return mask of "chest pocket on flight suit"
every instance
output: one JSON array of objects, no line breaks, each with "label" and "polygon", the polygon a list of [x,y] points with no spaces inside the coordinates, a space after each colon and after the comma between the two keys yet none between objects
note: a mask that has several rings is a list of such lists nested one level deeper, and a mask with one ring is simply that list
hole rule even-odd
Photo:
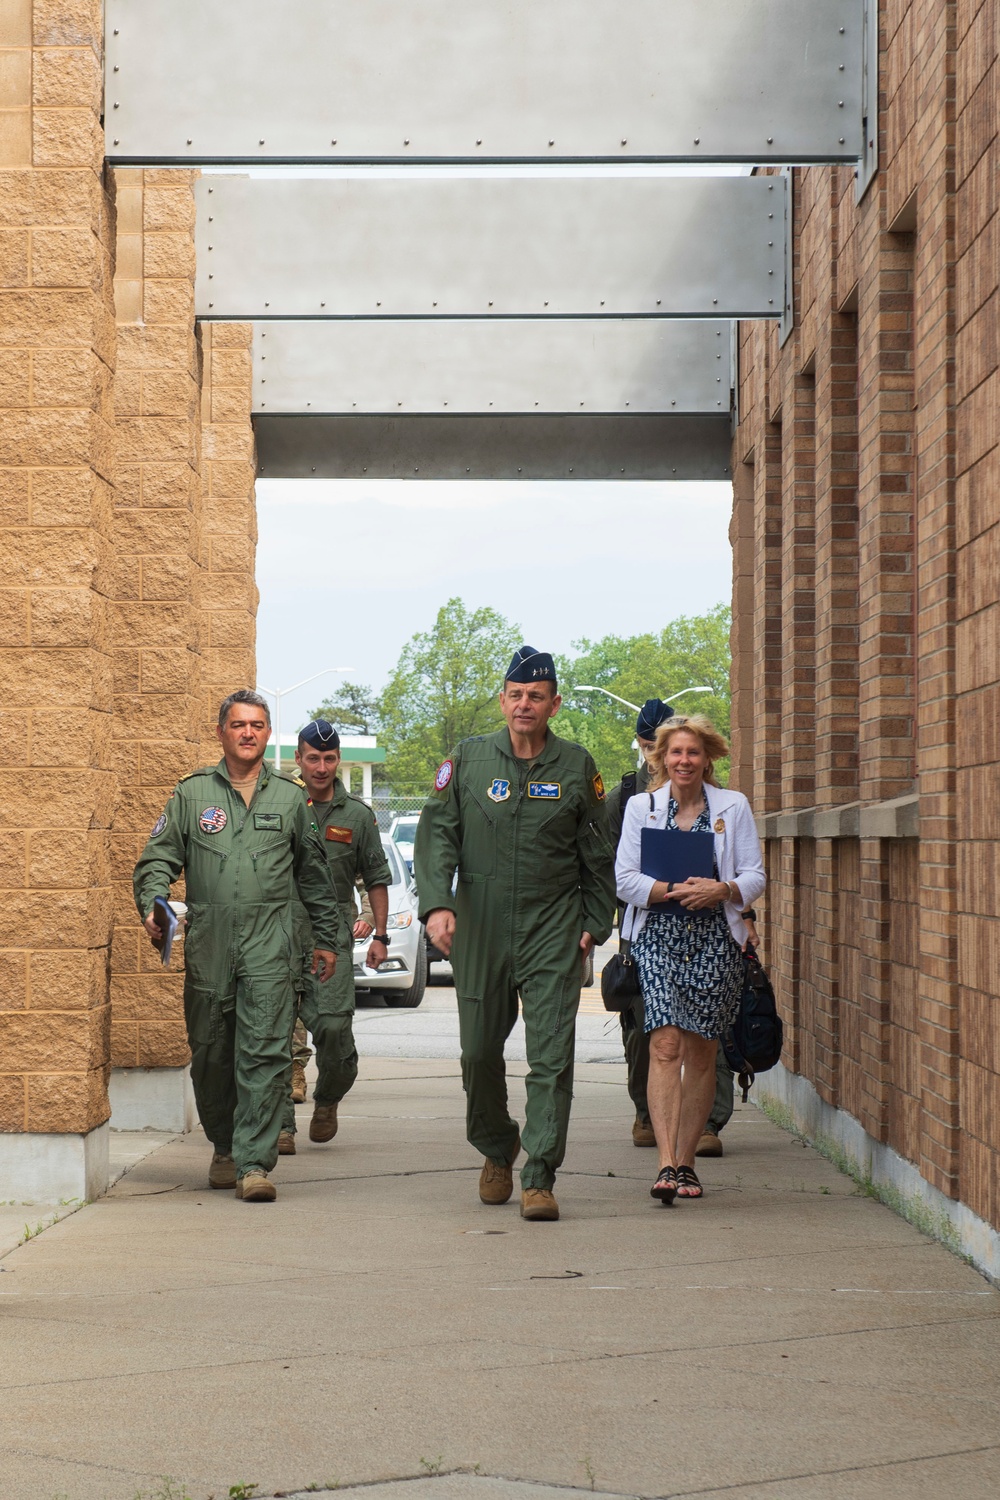
[{"label": "chest pocket on flight suit", "polygon": [[462,841],[460,854],[458,880],[465,883],[476,883],[493,879],[496,872],[497,821],[495,814],[488,810],[476,793],[469,791],[463,799]]},{"label": "chest pocket on flight suit", "polygon": [[[572,800],[561,798],[554,807],[549,803],[544,804],[546,811],[532,832],[532,862],[528,875],[536,884],[568,876],[577,884],[576,834],[577,812]],[[534,799],[528,799],[527,808],[540,806]]]},{"label": "chest pocket on flight suit", "polygon": [[328,838],[322,833],[323,846],[333,881],[336,899],[342,907],[350,906],[354,911],[354,869],[351,857],[354,852],[354,844]]}]

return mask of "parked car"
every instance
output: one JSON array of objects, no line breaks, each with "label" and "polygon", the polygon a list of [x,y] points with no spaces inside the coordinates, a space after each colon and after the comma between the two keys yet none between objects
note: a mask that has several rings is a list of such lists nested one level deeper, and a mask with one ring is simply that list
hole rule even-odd
[{"label": "parked car", "polygon": [[397,815],[390,825],[389,836],[396,844],[408,870],[412,875],[413,865],[413,852],[417,826],[419,819],[419,814]]},{"label": "parked car", "polygon": [[416,892],[411,875],[392,836],[382,835],[382,842],[392,875],[392,882],[388,888],[389,913],[387,923],[387,934],[391,939],[387,959],[375,972],[364,965],[371,938],[358,941],[354,944],[353,961],[356,991],[380,993],[389,1007],[412,1008],[420,1005],[426,987],[427,967],[424,927],[419,921]]}]

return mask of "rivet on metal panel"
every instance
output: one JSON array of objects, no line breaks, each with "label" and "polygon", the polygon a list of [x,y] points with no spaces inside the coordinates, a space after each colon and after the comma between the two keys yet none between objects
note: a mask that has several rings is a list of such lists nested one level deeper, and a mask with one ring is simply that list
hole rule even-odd
[{"label": "rivet on metal panel", "polygon": [[517,472],[520,473],[522,472],[522,467],[520,466],[518,466]]},{"label": "rivet on metal panel", "polygon": [[397,404],[397,406],[401,407],[403,403],[401,402],[403,401],[398,401]]},{"label": "rivet on metal panel", "polygon": [[[209,273],[209,278],[207,279],[214,279],[214,275],[213,273]],[[267,305],[269,304],[264,304]]]},{"label": "rivet on metal panel", "polygon": [[621,145],[623,146],[627,145],[627,138],[621,138]]},{"label": "rivet on metal panel", "polygon": [[482,138],[476,138],[476,144],[477,146],[482,144]]},{"label": "rivet on metal panel", "polygon": [[605,305],[605,299],[601,299],[600,301],[600,305],[603,306]]},{"label": "rivet on metal panel", "polygon": [[261,384],[266,383],[266,379],[263,379],[262,377]]},{"label": "rivet on metal panel", "polygon": [[844,101],[839,99],[838,103],[838,107],[840,108],[844,108]]},{"label": "rivet on metal panel", "polygon": [[672,472],[674,473],[678,472],[677,471],[675,466],[673,469],[672,467]]},{"label": "rivet on metal panel", "polygon": [[436,300],[432,301],[432,306],[436,307],[438,305]]},{"label": "rivet on metal panel", "polygon": [[119,29],[118,28],[114,28],[113,33],[116,37],[119,33]]},{"label": "rivet on metal panel", "polygon": [[[840,137],[838,140],[840,144],[844,144],[846,138]],[[873,142],[869,141],[870,148],[873,144]]]},{"label": "rivet on metal panel", "polygon": [[620,472],[624,473],[625,471],[624,465],[623,467],[622,465]]},{"label": "rivet on metal panel", "polygon": [[659,306],[661,305],[661,299],[657,298],[659,299],[656,299],[656,305]]},{"label": "rivet on metal panel", "polygon": [[768,276],[773,276],[774,272],[773,269],[769,269],[768,274],[770,275]]},{"label": "rivet on metal panel", "polygon": [[845,70],[845,66],[844,64],[840,64],[838,68],[839,71],[843,71]]},{"label": "rivet on metal panel", "polygon": [[571,473],[573,472],[573,468],[571,465],[569,468],[569,472]]},{"label": "rivet on metal panel", "polygon": [[630,402],[626,400],[625,405],[628,406],[629,406]]},{"label": "rivet on metal panel", "polygon": [[114,146],[119,144],[119,138],[114,138],[113,142]]},{"label": "rivet on metal panel", "polygon": [[209,305],[210,308],[214,306],[214,302],[210,300]]},{"label": "rivet on metal panel", "polygon": [[769,248],[773,248],[773,241],[768,241],[768,246]]},{"label": "rivet on metal panel", "polygon": [[840,26],[839,30],[839,34],[843,35],[844,33],[845,35],[845,28]]},{"label": "rivet on metal panel", "polygon": [[363,472],[367,472],[367,465],[366,465],[364,466],[363,467]]},{"label": "rivet on metal panel", "polygon": [[718,304],[718,300],[717,298],[713,298],[713,305],[717,305]]},{"label": "rivet on metal panel", "polygon": [[316,466],[311,466],[312,468],[312,472],[316,472]]},{"label": "rivet on metal panel", "polygon": [[265,138],[259,138],[259,145],[261,145],[265,144]]},{"label": "rivet on metal panel", "polygon": [[326,306],[326,302],[325,301],[321,301],[320,305],[321,307],[325,307]]},{"label": "rivet on metal panel", "polygon": [[446,400],[444,401],[443,402],[443,406],[445,406],[445,408],[448,404],[447,400]]},{"label": "rivet on metal panel", "polygon": [[208,247],[209,252],[210,251],[213,250],[214,247],[210,244]]},{"label": "rivet on metal panel", "polygon": [[414,466],[414,473],[419,472],[419,466]]},{"label": "rivet on metal panel", "polygon": [[544,302],[544,306],[548,306],[549,304],[548,300],[546,299]]},{"label": "rivet on metal panel", "polygon": [[769,305],[773,305],[774,300],[773,298],[769,298]]},{"label": "rivet on metal panel", "polygon": [[410,142],[409,138],[404,138],[404,143],[403,141],[404,146],[409,146]]},{"label": "rivet on metal panel", "polygon": [[466,471],[467,473],[471,472],[470,466],[469,468],[468,465]]},{"label": "rivet on metal panel", "polygon": [[773,144],[773,137],[769,136],[767,138],[767,142],[769,145]]},{"label": "rivet on metal panel", "polygon": [[491,308],[493,306],[493,302],[491,299],[488,304]]},{"label": "rivet on metal panel", "polygon": [[377,301],[376,304],[376,306],[380,307],[381,305],[381,301]]},{"label": "rivet on metal panel", "polygon": [[579,404],[582,408],[583,407],[585,403],[581,400]]},{"label": "rivet on metal panel", "polygon": [[119,70],[119,65],[114,65],[113,70],[116,74]]},{"label": "rivet on metal panel", "polygon": [[554,138],[550,138],[548,141],[548,144],[550,147],[554,145]]},{"label": "rivet on metal panel", "polygon": [[773,213],[769,213],[768,216],[769,219],[773,219],[774,216]]},{"label": "rivet on metal panel", "polygon": [[769,192],[773,191],[773,183],[768,185],[768,190]]},{"label": "rivet on metal panel", "polygon": [[337,138],[332,138],[331,141],[331,145],[336,145],[337,143]]},{"label": "rivet on metal panel", "polygon": [[672,399],[670,405],[671,403],[671,407],[676,405],[676,400]]},{"label": "rivet on metal panel", "polygon": [[265,301],[265,307],[269,307],[269,301]]},{"label": "rivet on metal panel", "polygon": [[185,143],[189,146],[193,143],[191,138],[187,138]]},{"label": "rivet on metal panel", "polygon": [[115,101],[113,105],[114,110],[119,108],[119,102]]},{"label": "rivet on metal panel", "polygon": [[207,190],[210,194],[214,192],[214,188],[211,187]]}]

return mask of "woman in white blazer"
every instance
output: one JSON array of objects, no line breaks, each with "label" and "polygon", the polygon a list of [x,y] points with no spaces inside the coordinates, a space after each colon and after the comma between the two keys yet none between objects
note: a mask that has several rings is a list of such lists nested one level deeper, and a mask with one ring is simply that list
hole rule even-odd
[{"label": "woman in white blazer", "polygon": [[[747,797],[716,785],[713,764],[728,753],[728,744],[704,716],[677,717],[660,726],[650,764],[649,793],[632,797],[626,807],[616,865],[618,895],[627,905],[621,936],[631,942],[643,997],[646,1031],[650,1034],[649,1109],[660,1155],[660,1170],[650,1194],[666,1205],[676,1197],[699,1198],[704,1192],[693,1167],[695,1152],[713,1105],[717,1039],[736,1019],[743,982],[742,951],[749,935],[741,913],[764,891],[765,879],[761,847]],[[641,831],[645,827],[714,834],[714,878],[693,877],[675,885],[641,873]]]}]

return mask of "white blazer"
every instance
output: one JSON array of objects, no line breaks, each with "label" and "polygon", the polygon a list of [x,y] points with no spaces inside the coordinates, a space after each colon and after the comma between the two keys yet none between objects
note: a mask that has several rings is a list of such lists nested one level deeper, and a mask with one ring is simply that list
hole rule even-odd
[{"label": "white blazer", "polygon": [[[704,787],[714,836],[716,861],[720,880],[734,882],[740,893],[740,903],[724,902],[724,908],[732,935],[741,947],[747,940],[747,931],[741,911],[764,891],[766,882],[762,852],[754,818],[747,798],[737,791],[716,787],[706,783]],[[640,871],[640,835],[643,827],[662,828],[666,826],[670,789],[669,782],[653,794],[654,807],[651,812],[649,793],[635,793],[626,804],[616,863],[617,896],[629,906],[621,929],[630,939],[639,936],[648,915],[648,901],[655,880]]]}]

